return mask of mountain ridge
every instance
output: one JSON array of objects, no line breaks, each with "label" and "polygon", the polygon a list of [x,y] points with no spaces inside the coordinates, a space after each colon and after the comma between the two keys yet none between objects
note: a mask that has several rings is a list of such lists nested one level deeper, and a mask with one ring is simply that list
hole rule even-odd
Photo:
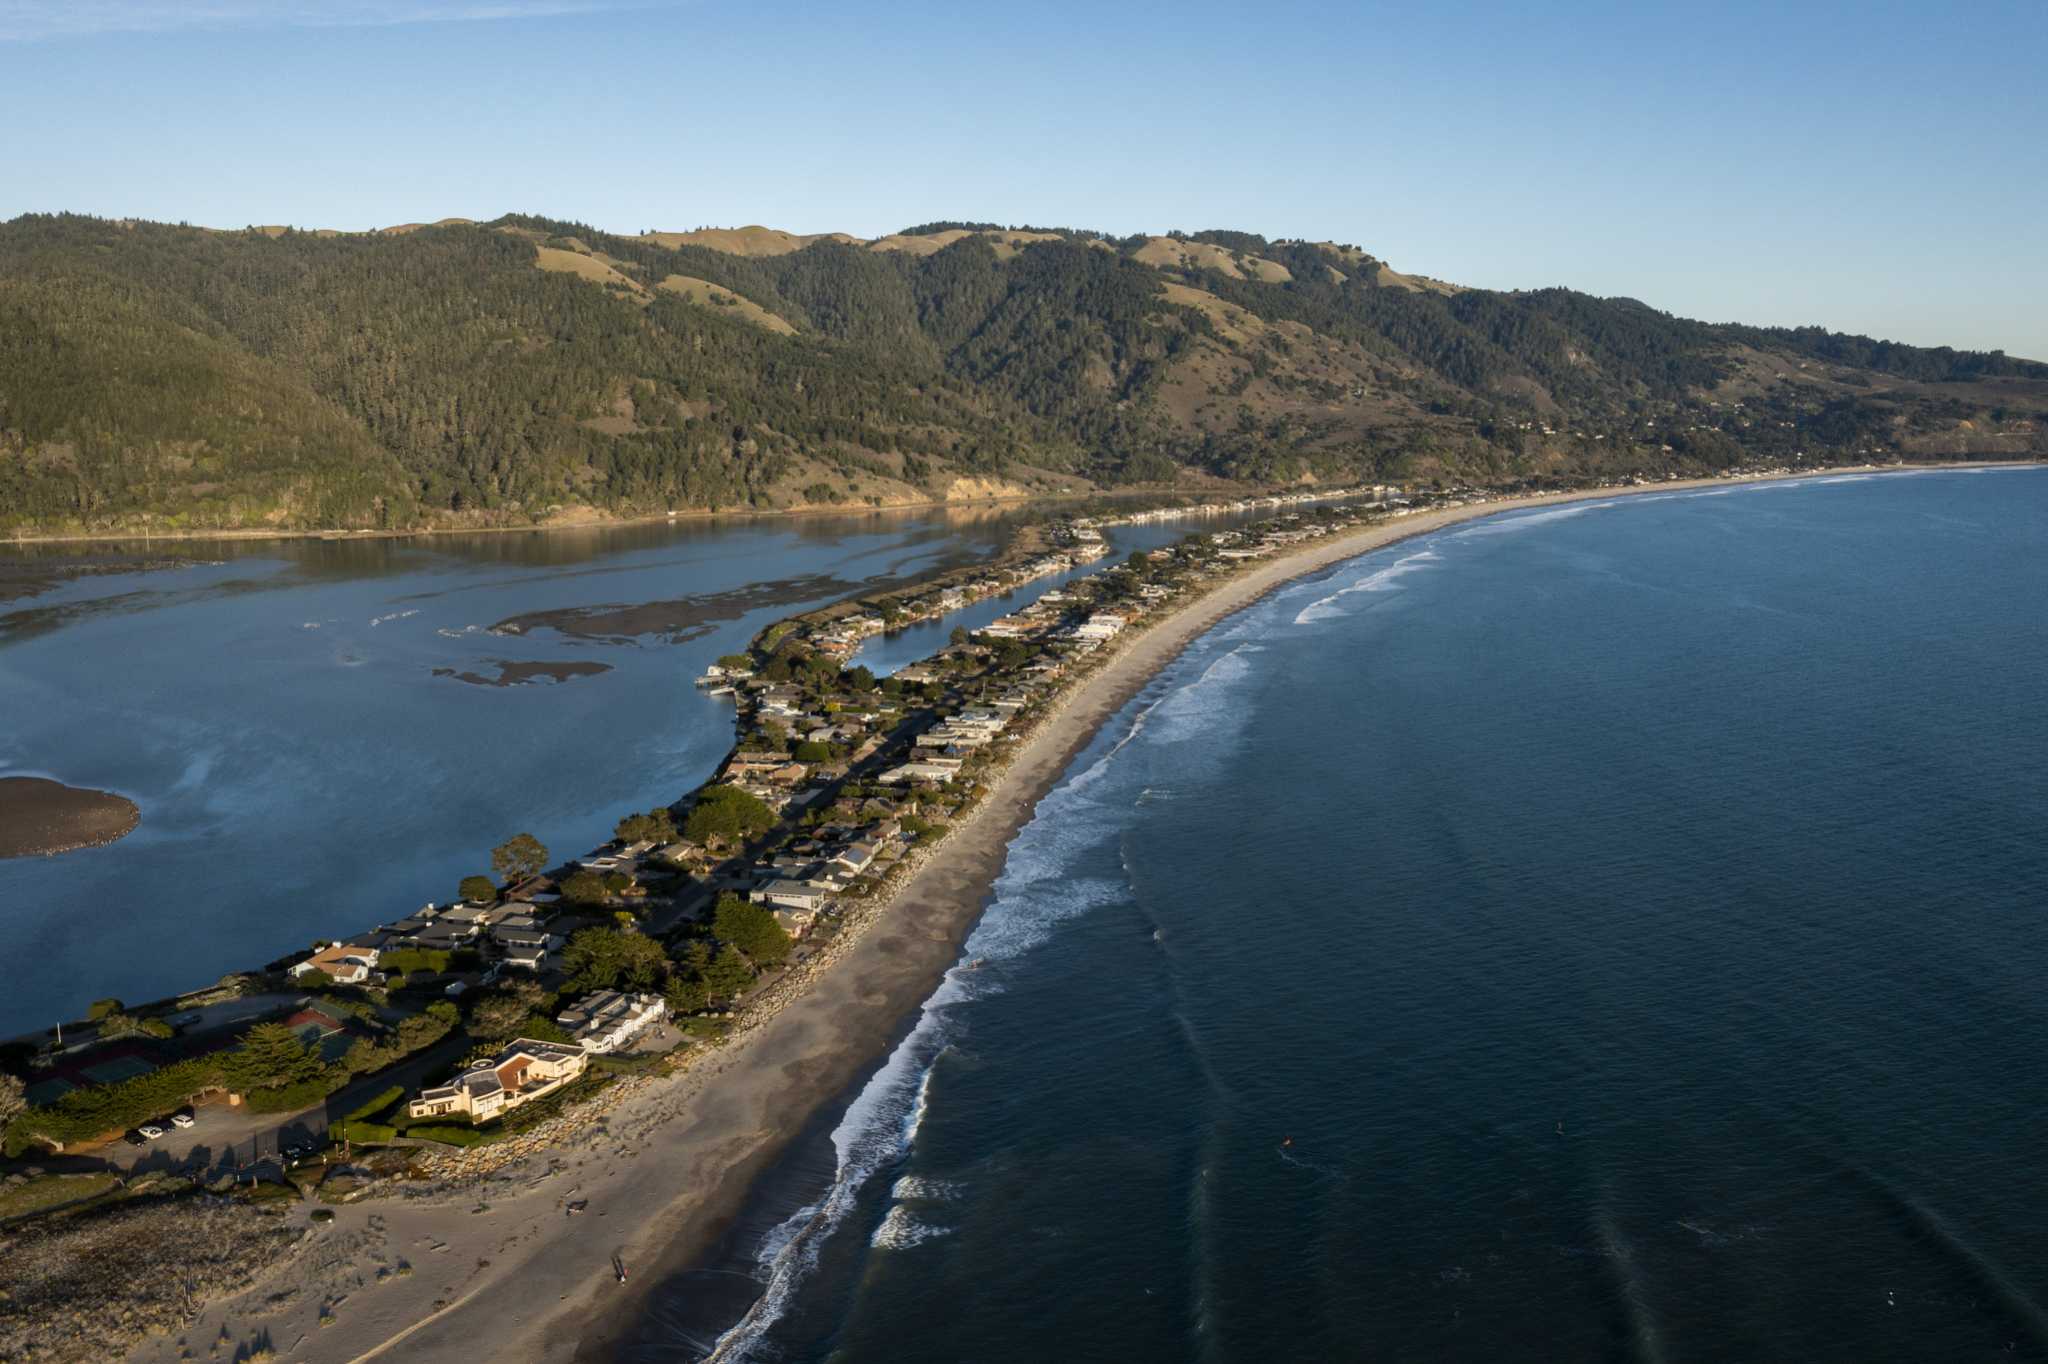
[{"label": "mountain ridge", "polygon": [[1989,352],[1912,347],[1825,331],[1689,322],[1640,303],[1555,289],[1499,292],[1401,273],[1360,247],[1219,230],[1119,238],[1086,230],[927,222],[875,239],[754,227],[623,236],[532,215],[413,224],[364,233],[205,229],[68,215],[28,215],[0,225],[0,528],[19,534],[223,529],[409,529],[698,509],[892,505],[943,500],[954,487],[1036,493],[1122,486],[1247,487],[1353,480],[1535,481],[1617,473],[1709,473],[1747,462],[2028,456],[2048,452],[2048,366]]}]

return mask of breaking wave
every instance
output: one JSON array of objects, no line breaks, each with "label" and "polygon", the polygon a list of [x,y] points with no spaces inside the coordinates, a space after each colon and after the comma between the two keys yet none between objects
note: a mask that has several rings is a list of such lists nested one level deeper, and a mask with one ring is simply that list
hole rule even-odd
[{"label": "breaking wave", "polygon": [[1617,504],[1612,500],[1577,503],[1533,513],[1483,519],[1453,533],[1456,538],[1505,534],[1611,507]]},{"label": "breaking wave", "polygon": [[1383,593],[1395,590],[1399,579],[1441,560],[1441,556],[1434,549],[1424,549],[1405,556],[1390,565],[1376,570],[1303,608],[1293,619],[1297,626],[1344,615],[1337,607],[1342,598],[1358,593]]},{"label": "breaking wave", "polygon": [[[1002,988],[992,972],[954,968],[925,1003],[916,1024],[853,1101],[830,1137],[838,1159],[831,1184],[819,1198],[790,1216],[765,1238],[755,1260],[764,1291],[744,1316],[720,1338],[706,1359],[719,1364],[748,1360],[786,1310],[793,1296],[817,1265],[823,1246],[846,1221],[870,1181],[899,1165],[912,1151],[930,1101],[933,1076],[958,1030],[954,1007]],[[1109,808],[1091,796],[1082,778],[1101,771],[1139,729],[1134,729],[1079,776],[1058,786],[1041,804],[1037,816],[1013,841],[989,909],[967,938],[960,962],[996,963],[1017,958],[1050,938],[1060,924],[1128,896],[1128,883],[1112,877],[1074,875],[1077,858],[1115,829],[1096,816]],[[901,1250],[950,1231],[925,1220],[902,1204],[948,1201],[959,1193],[954,1182],[903,1175],[891,1187],[896,1202],[871,1236],[874,1247]]]},{"label": "breaking wave", "polygon": [[904,1250],[937,1237],[949,1234],[952,1229],[935,1225],[921,1220],[907,1208],[900,1204],[891,1208],[871,1237],[870,1245],[878,1249]]}]

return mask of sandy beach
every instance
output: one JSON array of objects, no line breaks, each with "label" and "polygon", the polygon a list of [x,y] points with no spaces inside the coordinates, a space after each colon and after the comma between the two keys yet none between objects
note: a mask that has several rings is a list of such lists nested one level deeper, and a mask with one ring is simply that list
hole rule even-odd
[{"label": "sandy beach", "polygon": [[[199,1347],[218,1339],[271,1344],[281,1355],[307,1360],[606,1360],[640,1319],[645,1295],[667,1274],[698,1263],[741,1209],[754,1182],[813,1116],[877,1060],[905,1021],[957,962],[961,943],[982,911],[1016,832],[1098,729],[1197,637],[1291,579],[1457,522],[1553,503],[1739,485],[1730,479],[1492,501],[1416,515],[1333,537],[1252,567],[1137,633],[1070,691],[1060,708],[1040,722],[979,810],[934,850],[889,903],[827,949],[831,962],[752,1018],[746,1028],[674,1079],[639,1080],[576,1138],[534,1155],[474,1189],[404,1199],[382,1198],[344,1207],[280,1273],[233,1301],[211,1305],[181,1339]],[[137,1360],[175,1360],[179,1342],[162,1338],[136,1350]],[[619,1285],[610,1267],[615,1254],[632,1268],[631,1284]],[[581,1216],[567,1214],[570,1200],[588,1200]]]}]

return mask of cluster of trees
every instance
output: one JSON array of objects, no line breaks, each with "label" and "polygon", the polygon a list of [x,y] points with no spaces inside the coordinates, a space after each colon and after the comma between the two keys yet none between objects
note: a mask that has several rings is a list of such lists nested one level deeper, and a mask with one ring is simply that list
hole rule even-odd
[{"label": "cluster of trees", "polygon": [[[749,988],[760,972],[781,967],[787,960],[794,944],[769,909],[730,894],[720,899],[704,934],[683,941],[673,957],[653,937],[625,928],[586,928],[572,936],[562,955],[566,994],[577,995],[604,989],[663,993],[676,1013],[688,1014],[735,999]],[[507,1005],[500,1012],[517,1012]]]}]

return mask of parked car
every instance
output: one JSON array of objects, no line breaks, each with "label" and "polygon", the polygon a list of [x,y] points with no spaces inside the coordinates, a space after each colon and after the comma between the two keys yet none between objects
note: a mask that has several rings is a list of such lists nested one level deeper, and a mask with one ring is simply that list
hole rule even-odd
[{"label": "parked car", "polygon": [[124,1140],[129,1144],[135,1146],[145,1146],[148,1140],[140,1131],[131,1130],[124,1134]]},{"label": "parked car", "polygon": [[164,1128],[154,1123],[149,1123],[141,1126],[136,1130],[145,1138],[151,1140],[159,1139],[165,1134]]},{"label": "parked car", "polygon": [[182,1110],[171,1115],[170,1122],[179,1129],[188,1129],[194,1127],[196,1120],[195,1115],[189,1110]]}]

